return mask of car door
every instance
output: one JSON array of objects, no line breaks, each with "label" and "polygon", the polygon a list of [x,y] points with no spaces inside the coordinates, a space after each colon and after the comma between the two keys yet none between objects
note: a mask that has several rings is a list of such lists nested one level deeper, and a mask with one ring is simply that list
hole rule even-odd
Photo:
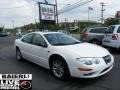
[{"label": "car door", "polygon": [[115,26],[109,26],[105,34],[103,41],[106,42],[110,43],[112,39],[112,35],[115,29]]},{"label": "car door", "polygon": [[32,40],[34,36],[34,33],[31,33],[25,36],[21,39],[21,42],[19,46],[20,46],[20,50],[22,54],[22,56],[26,59],[31,60],[32,56]]},{"label": "car door", "polygon": [[96,40],[102,41],[102,40],[104,37],[104,35],[106,28],[94,28],[90,30],[91,39],[98,39]]},{"label": "car door", "polygon": [[49,67],[48,59],[49,57],[49,47],[48,49],[47,44],[44,39],[40,34],[35,34],[35,35],[32,42],[33,43],[32,50],[32,61],[33,59],[35,63],[40,65],[44,67]]}]

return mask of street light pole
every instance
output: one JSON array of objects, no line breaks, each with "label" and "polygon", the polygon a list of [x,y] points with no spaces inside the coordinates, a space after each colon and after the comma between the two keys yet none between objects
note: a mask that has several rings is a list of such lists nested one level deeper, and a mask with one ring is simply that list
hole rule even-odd
[{"label": "street light pole", "polygon": [[90,11],[94,9],[92,7],[88,7],[88,25],[89,27],[90,19]]},{"label": "street light pole", "polygon": [[104,21],[104,14],[105,8],[104,10],[105,3],[101,2],[103,3],[100,3],[102,7],[101,12],[101,22],[103,25]]},{"label": "street light pole", "polygon": [[89,19],[90,11],[88,6],[88,28],[89,26],[89,22],[90,20]]}]

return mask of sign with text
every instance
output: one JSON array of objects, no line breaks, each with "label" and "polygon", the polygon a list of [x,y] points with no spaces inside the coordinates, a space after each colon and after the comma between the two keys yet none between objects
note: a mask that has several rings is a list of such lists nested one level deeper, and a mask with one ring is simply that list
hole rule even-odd
[{"label": "sign with text", "polygon": [[50,20],[54,21],[55,19],[55,13],[54,6],[52,5],[46,5],[42,4],[41,7],[41,19],[44,20]]}]

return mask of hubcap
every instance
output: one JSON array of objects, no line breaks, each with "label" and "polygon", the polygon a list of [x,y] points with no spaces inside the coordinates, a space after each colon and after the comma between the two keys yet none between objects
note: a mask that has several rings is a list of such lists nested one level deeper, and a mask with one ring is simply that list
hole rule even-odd
[{"label": "hubcap", "polygon": [[59,61],[54,61],[52,67],[53,72],[56,77],[62,77],[64,74],[64,68],[61,62]]}]

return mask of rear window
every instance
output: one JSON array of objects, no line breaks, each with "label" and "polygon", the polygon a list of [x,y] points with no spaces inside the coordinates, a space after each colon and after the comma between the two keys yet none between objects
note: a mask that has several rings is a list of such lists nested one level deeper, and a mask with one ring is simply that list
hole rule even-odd
[{"label": "rear window", "polygon": [[84,33],[88,30],[86,29],[85,29],[80,32],[83,33]]},{"label": "rear window", "polygon": [[112,26],[108,27],[108,32],[109,34],[113,33],[113,32],[115,28],[115,26]]},{"label": "rear window", "polygon": [[90,32],[93,33],[105,33],[105,32],[107,28],[94,28],[96,29],[91,29]]},{"label": "rear window", "polygon": [[120,33],[120,25],[117,31],[117,33]]}]

